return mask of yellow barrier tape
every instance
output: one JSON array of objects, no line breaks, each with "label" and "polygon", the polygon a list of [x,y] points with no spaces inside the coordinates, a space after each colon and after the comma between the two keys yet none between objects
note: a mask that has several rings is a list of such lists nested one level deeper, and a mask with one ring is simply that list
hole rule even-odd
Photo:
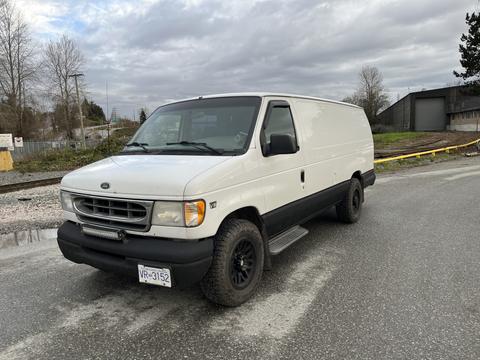
[{"label": "yellow barrier tape", "polygon": [[449,150],[452,150],[457,149],[474,145],[480,142],[480,139],[478,139],[473,141],[466,144],[451,146],[443,148],[420,152],[406,155],[402,155],[389,158],[380,159],[374,160],[374,163],[377,164],[392,161],[404,159],[415,157],[419,157],[423,155],[428,155],[432,154],[434,157],[437,152],[447,152],[448,154]]}]

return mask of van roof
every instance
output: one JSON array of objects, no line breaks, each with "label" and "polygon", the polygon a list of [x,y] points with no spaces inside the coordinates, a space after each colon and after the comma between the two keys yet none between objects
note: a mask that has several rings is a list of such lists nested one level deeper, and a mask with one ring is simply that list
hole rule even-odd
[{"label": "van roof", "polygon": [[249,96],[266,97],[280,97],[299,98],[319,101],[332,103],[349,106],[351,107],[360,108],[359,106],[352,104],[334,100],[327,99],[316,97],[284,93],[262,92],[240,92],[238,93],[231,93],[213,94],[189,98],[171,102],[169,103],[173,103],[192,100],[203,98],[208,98],[231,97]]}]

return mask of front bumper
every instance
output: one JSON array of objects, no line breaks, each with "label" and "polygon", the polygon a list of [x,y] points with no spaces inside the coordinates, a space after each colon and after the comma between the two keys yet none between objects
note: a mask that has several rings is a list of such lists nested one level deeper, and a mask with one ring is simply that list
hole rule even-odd
[{"label": "front bumper", "polygon": [[61,251],[66,258],[74,262],[87,264],[106,271],[121,273],[126,275],[138,277],[138,264],[161,268],[168,267],[171,271],[173,286],[188,286],[198,282],[204,277],[211,264],[213,253],[213,239],[209,238],[196,241],[184,241],[132,235],[128,234],[123,241],[110,240],[83,234],[80,226],[67,220],[59,229],[57,240]]}]

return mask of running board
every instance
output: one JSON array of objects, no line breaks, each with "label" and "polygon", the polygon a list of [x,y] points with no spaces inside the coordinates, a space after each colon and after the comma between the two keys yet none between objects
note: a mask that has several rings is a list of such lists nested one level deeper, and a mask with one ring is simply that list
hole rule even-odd
[{"label": "running board", "polygon": [[269,249],[271,255],[276,255],[280,253],[288,247],[303,237],[308,234],[308,230],[300,226],[295,226],[269,240]]}]

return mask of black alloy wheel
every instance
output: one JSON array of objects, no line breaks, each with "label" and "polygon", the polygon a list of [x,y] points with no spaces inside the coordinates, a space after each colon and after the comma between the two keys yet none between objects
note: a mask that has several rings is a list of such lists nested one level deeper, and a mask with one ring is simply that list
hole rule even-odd
[{"label": "black alloy wheel", "polygon": [[230,278],[233,286],[238,289],[242,289],[248,286],[252,279],[252,275],[255,271],[256,263],[256,255],[254,246],[250,240],[246,239],[242,239],[238,244],[233,251],[231,258],[230,265]]}]

